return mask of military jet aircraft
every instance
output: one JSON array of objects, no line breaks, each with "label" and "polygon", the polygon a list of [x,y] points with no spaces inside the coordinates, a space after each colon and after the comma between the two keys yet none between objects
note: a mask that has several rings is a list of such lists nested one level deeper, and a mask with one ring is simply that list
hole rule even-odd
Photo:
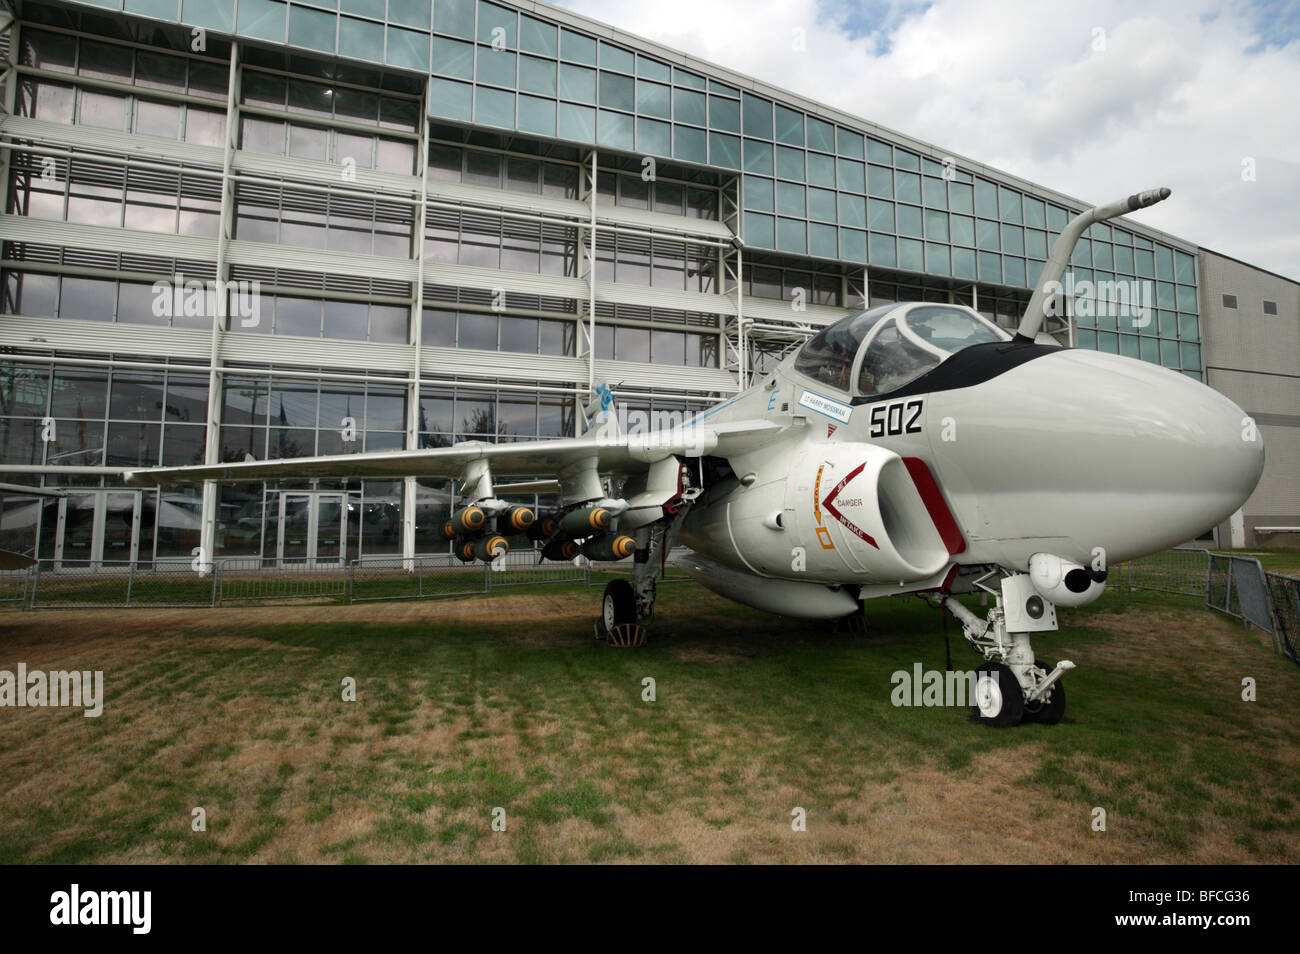
[{"label": "military jet aircraft", "polygon": [[[820,331],[756,385],[673,429],[639,434],[620,434],[609,386],[598,386],[585,410],[587,428],[578,438],[501,444],[468,441],[449,448],[143,470],[126,475],[132,485],[273,478],[459,476],[464,500],[444,528],[464,561],[497,559],[508,545],[500,531],[528,531],[549,560],[634,558],[633,582],[613,581],[604,590],[602,620],[607,633],[650,620],[667,553],[678,542],[691,551],[679,564],[702,584],[733,600],[788,617],[835,618],[860,613],[863,600],[904,593],[918,593],[959,618],[967,642],[985,657],[977,697],[978,718],[990,725],[1060,721],[1066,703],[1061,677],[1074,664],[1041,665],[1035,658],[1029,637],[1057,629],[1056,606],[1078,607],[1102,595],[1108,562],[1125,561],[1190,539],[1234,512],[1252,492],[1263,470],[1263,443],[1245,437],[1246,414],[1230,400],[1195,380],[1143,361],[1036,341],[1078,237],[1091,224],[1151,205],[1170,194],[1161,188],[1081,213],[1061,233],[1014,337],[960,304],[894,303],[853,314]],[[540,517],[499,497],[528,491],[558,492],[560,510]],[[982,591],[994,596],[994,607],[982,619],[953,596]],[[546,477],[523,484],[494,484],[493,472]]]}]

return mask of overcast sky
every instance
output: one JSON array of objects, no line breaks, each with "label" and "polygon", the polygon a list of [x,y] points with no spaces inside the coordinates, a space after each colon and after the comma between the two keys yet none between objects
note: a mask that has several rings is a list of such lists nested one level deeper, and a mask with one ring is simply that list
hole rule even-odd
[{"label": "overcast sky", "polygon": [[1242,3],[1187,0],[940,0],[934,3],[872,0],[562,0],[561,6],[781,87],[1083,200],[1103,202],[1146,188],[1168,185],[1175,195],[1133,218],[1197,244],[1300,280],[1300,0]]}]

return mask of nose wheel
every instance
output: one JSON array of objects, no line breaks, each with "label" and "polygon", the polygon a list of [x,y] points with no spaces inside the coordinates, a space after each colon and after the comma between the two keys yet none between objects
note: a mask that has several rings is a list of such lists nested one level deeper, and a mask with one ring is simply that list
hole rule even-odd
[{"label": "nose wheel", "polygon": [[1019,724],[1024,717],[1025,705],[1022,689],[1014,672],[1005,664],[987,661],[977,668],[974,714],[979,723],[993,727],[1006,727]]},{"label": "nose wheel", "polygon": [[[1063,682],[1058,678],[1046,691],[1043,697],[1025,702],[1022,722],[1052,725],[1059,723],[1064,715],[1066,704],[1066,697]],[[1040,680],[1046,680],[1059,666],[1035,663],[1035,667]]]},{"label": "nose wheel", "polygon": [[[962,624],[964,639],[987,660],[978,667],[973,712],[977,721],[993,728],[1029,723],[1053,725],[1062,721],[1066,704],[1065,690],[1060,678],[1075,665],[1068,660],[1049,666],[1036,662],[1030,642],[1031,633],[1053,631],[1057,628],[1055,608],[1049,600],[1032,590],[1025,574],[1012,574],[1003,579],[1000,591],[983,585],[982,579],[975,584],[994,596],[996,601],[986,619],[981,619],[946,592],[930,595],[931,601],[952,613]],[[1032,608],[1031,612],[1020,612],[1022,606]]]}]

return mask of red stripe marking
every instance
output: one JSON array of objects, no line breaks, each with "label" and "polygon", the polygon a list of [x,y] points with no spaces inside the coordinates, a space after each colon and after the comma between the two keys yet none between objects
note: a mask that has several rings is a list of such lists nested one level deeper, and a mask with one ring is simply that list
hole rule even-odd
[{"label": "red stripe marking", "polygon": [[966,548],[966,542],[929,468],[922,459],[904,456],[903,460],[942,540],[951,556],[964,552]]},{"label": "red stripe marking", "polygon": [[950,568],[943,582],[940,587],[940,591],[947,592],[950,590],[953,581],[958,571],[958,564],[954,563]]}]

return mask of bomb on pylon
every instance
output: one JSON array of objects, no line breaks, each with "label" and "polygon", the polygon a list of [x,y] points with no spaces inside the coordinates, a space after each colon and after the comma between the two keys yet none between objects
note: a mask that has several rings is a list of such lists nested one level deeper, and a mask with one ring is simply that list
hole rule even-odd
[{"label": "bomb on pylon", "polygon": [[509,551],[509,544],[505,537],[498,534],[489,534],[471,542],[473,555],[477,558],[486,562],[490,562],[500,556],[505,556]]},{"label": "bomb on pylon", "polygon": [[573,559],[581,553],[581,548],[576,542],[568,540],[553,540],[542,549],[542,559],[556,561],[568,561]]},{"label": "bomb on pylon", "polygon": [[559,531],[563,536],[570,538],[584,538],[605,532],[612,525],[613,515],[608,509],[599,506],[580,508],[569,512],[560,520]]},{"label": "bomb on pylon", "polygon": [[499,513],[497,527],[498,531],[504,533],[520,533],[527,532],[536,521],[536,516],[530,508],[522,506],[512,506]]},{"label": "bomb on pylon", "polygon": [[530,540],[537,542],[548,540],[556,535],[559,530],[559,520],[557,516],[553,515],[539,515],[526,532]]},{"label": "bomb on pylon", "polygon": [[621,560],[635,553],[635,542],[633,538],[625,534],[605,534],[590,539],[584,542],[581,547],[581,553],[592,561],[607,562]]},{"label": "bomb on pylon", "polygon": [[487,516],[483,509],[475,505],[470,505],[452,513],[449,523],[456,534],[472,534],[481,531],[486,525]]}]

